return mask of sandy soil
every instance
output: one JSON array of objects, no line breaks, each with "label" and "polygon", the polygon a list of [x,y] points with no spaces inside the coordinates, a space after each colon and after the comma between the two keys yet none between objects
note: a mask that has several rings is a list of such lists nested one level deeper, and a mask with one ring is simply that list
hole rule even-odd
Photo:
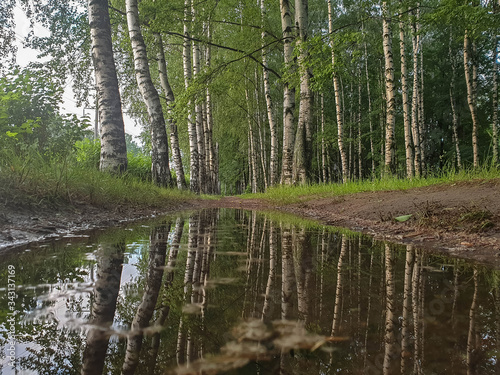
[{"label": "sandy soil", "polygon": [[[69,208],[28,208],[0,206],[0,253],[32,241],[42,241],[99,227],[116,226],[134,220],[142,219],[180,210],[213,207],[241,208],[255,210],[277,210],[295,214],[302,217],[317,220],[328,225],[344,227],[398,243],[412,244],[433,251],[469,259],[500,269],[500,179],[495,180],[463,182],[451,185],[440,185],[403,191],[368,192],[339,197],[308,197],[299,203],[283,206],[276,206],[262,200],[250,200],[237,197],[225,197],[218,200],[199,200],[162,210],[116,207],[112,210],[86,205],[73,206]],[[406,222],[399,222],[394,219],[403,215],[412,215]]]}]

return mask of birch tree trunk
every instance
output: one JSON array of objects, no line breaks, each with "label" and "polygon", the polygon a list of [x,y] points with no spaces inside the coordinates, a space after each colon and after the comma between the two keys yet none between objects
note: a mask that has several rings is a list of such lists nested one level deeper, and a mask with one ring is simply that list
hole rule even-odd
[{"label": "birch tree trunk", "polygon": [[163,112],[158,93],[151,79],[147,55],[146,46],[140,28],[137,0],[126,0],[127,21],[134,59],[134,65],[137,83],[147,109],[150,123],[152,155],[152,176],[153,182],[159,186],[171,186],[171,177],[169,163],[168,140]]},{"label": "birch tree trunk", "polygon": [[[366,82],[367,88],[368,110],[369,125],[370,137],[370,141],[371,163],[371,167],[372,179],[375,174],[375,156],[373,138],[373,130],[372,109],[369,74],[368,65],[368,56],[366,39],[364,41],[364,48],[365,70]],[[364,23],[362,26],[364,33]],[[366,34],[365,37],[366,38]]]},{"label": "birch tree trunk", "polygon": [[148,326],[154,312],[162,282],[166,257],[166,251],[168,235],[170,230],[170,224],[163,224],[152,229],[150,240],[150,246],[147,277],[142,298],[131,325],[130,330],[127,336],[127,343],[126,352],[122,369],[122,375],[134,374],[139,363],[139,358],[144,334],[143,330]]},{"label": "birch tree trunk", "polygon": [[174,164],[175,171],[176,173],[177,185],[179,189],[187,189],[185,178],[179,142],[178,131],[177,125],[173,117],[172,112],[175,101],[175,97],[168,80],[165,57],[162,38],[160,33],[154,33],[154,36],[157,47],[157,59],[160,82],[165,95],[169,117],[167,120],[169,124],[171,148]]},{"label": "birch tree trunk", "polygon": [[413,246],[407,244],[406,252],[405,273],[404,282],[403,303],[403,307],[401,327],[401,374],[406,374],[409,360],[408,355],[411,349],[410,345],[411,331],[411,322],[410,318],[412,313],[411,298],[412,283],[411,282],[413,272],[414,254]]},{"label": "birch tree trunk", "polygon": [[311,322],[312,308],[312,295],[311,291],[313,271],[313,250],[311,244],[310,234],[306,234],[306,228],[302,228],[297,231],[294,240],[294,259],[297,294],[297,300],[298,316],[299,320],[303,321],[305,325],[309,325]]},{"label": "birch tree trunk", "polygon": [[[205,161],[205,141],[203,129],[202,114],[202,104],[197,100],[195,104],[195,119],[197,140],[198,160],[199,186],[199,190],[202,194],[206,192],[207,182],[207,177]],[[193,78],[195,79],[201,73],[200,56],[200,45],[196,42],[192,42],[193,56]],[[192,24],[196,26],[197,18],[197,13],[194,2],[191,2],[191,8]]]},{"label": "birch tree trunk", "polygon": [[419,102],[419,108],[418,112],[419,124],[420,147],[421,157],[421,169],[423,174],[425,175],[427,169],[426,162],[426,145],[427,141],[426,137],[424,109],[424,68],[422,38],[420,35],[420,3],[417,3],[416,17],[417,27],[418,40],[419,40],[418,46],[420,61],[420,75]]},{"label": "birch tree trunk", "polygon": [[419,91],[418,68],[418,52],[419,38],[417,31],[416,23],[415,20],[412,24],[412,41],[413,77],[412,107],[411,120],[412,135],[414,148],[414,171],[416,177],[420,177],[422,172],[421,167],[421,158],[420,135],[420,131],[418,121],[418,112],[419,104],[418,106]]},{"label": "birch tree trunk", "polygon": [[290,225],[282,224],[281,228],[282,234],[282,252],[281,256],[282,270],[281,274],[282,278],[281,308],[281,320],[289,319],[292,317],[293,309],[293,303],[292,298],[296,288],[295,283],[295,279],[293,263],[293,243]]},{"label": "birch tree trunk", "polygon": [[344,285],[343,284],[344,261],[347,252],[348,240],[346,236],[342,235],[340,252],[337,267],[337,276],[335,298],[334,307],[334,311],[332,325],[331,336],[335,337],[339,335],[340,325],[340,318],[342,310],[342,293]]},{"label": "birch tree trunk", "polygon": [[326,151],[325,130],[325,126],[324,105],[324,96],[325,95],[321,94],[321,133],[322,131],[321,144],[322,176],[323,183],[327,183],[327,158]]},{"label": "birch tree trunk", "polygon": [[275,225],[271,220],[269,231],[269,271],[264,300],[262,311],[262,321],[268,321],[273,317],[271,316],[273,305],[277,299],[274,293],[275,278],[277,271],[277,246],[278,240]]},{"label": "birch tree trunk", "polygon": [[[493,32],[495,33],[494,41],[493,58],[493,70],[492,77],[493,83],[492,106],[493,113],[492,114],[492,134],[493,152],[493,156],[492,163],[493,167],[497,167],[499,165],[498,146],[498,64],[497,59],[499,55],[498,41],[498,33],[499,31],[497,27]],[[500,5],[498,0],[493,1],[493,12],[496,16]]]},{"label": "birch tree trunk", "polygon": [[496,35],[495,40],[495,44],[493,64],[493,72],[492,76],[493,84],[493,90],[492,105],[493,109],[492,120],[492,131],[493,153],[492,166],[497,167],[499,163],[498,148],[498,64],[496,60],[499,52],[498,49],[498,38]]},{"label": "birch tree trunk", "polygon": [[[283,120],[283,142],[282,165],[281,184],[292,185],[293,150],[295,141],[294,124],[295,96],[295,89],[290,82],[284,82]],[[291,9],[289,0],[280,0],[281,19],[284,47],[284,61],[285,65],[289,65],[293,64],[293,26]]]},{"label": "birch tree trunk", "polygon": [[119,243],[117,244],[100,244],[98,248],[97,257],[98,261],[97,266],[97,277],[93,293],[93,301],[91,309],[91,315],[89,323],[94,327],[89,330],[87,334],[85,347],[82,359],[81,375],[85,375],[102,374],[105,363],[105,359],[110,337],[108,331],[112,325],[115,314],[117,301],[119,293],[125,247],[125,243]]},{"label": "birch tree trunk", "polygon": [[276,125],[273,113],[273,105],[271,95],[269,75],[267,59],[267,49],[264,48],[266,35],[265,28],[265,14],[266,16],[265,0],[260,0],[261,14],[261,23],[262,31],[261,35],[262,41],[262,62],[263,70],[264,92],[266,102],[267,116],[269,124],[270,134],[270,151],[269,174],[269,186],[274,186],[278,181],[278,138],[277,125]]},{"label": "birch tree trunk", "polygon": [[119,173],[124,172],[127,167],[127,155],[124,126],[118,82],[112,48],[111,31],[107,0],[88,0],[88,12],[92,50],[92,54],[96,83],[96,94],[98,101],[99,118],[101,123],[100,137],[101,141],[100,170]]},{"label": "birch tree trunk", "polygon": [[257,169],[256,152],[254,142],[254,137],[251,116],[250,98],[249,97],[248,89],[245,90],[247,105],[248,132],[249,157],[249,166],[251,177],[251,187],[252,193],[257,193]]},{"label": "birch tree trunk", "polygon": [[[215,147],[213,139],[213,127],[212,104],[212,99],[210,89],[208,86],[206,92],[206,148],[207,146],[206,154],[208,159],[207,162],[207,172],[209,175],[210,193],[219,194],[218,187],[218,175],[216,161],[217,160]],[[207,69],[210,69],[211,63],[211,45],[206,45],[206,60],[205,62]],[[207,29],[207,39],[211,41],[211,27],[208,22]]]},{"label": "birch tree trunk", "polygon": [[449,51],[449,55],[450,63],[452,71],[452,76],[450,82],[450,100],[452,116],[452,138],[455,149],[456,164],[458,169],[462,169],[461,154],[459,146],[458,129],[458,119],[456,106],[455,93],[456,71],[456,62],[452,52],[452,41],[453,39],[452,32],[450,29]]},{"label": "birch tree trunk", "polygon": [[310,85],[310,73],[307,66],[308,50],[306,46],[308,30],[308,0],[295,0],[296,20],[296,26],[298,29],[297,48],[299,52],[298,62],[300,79],[300,100],[298,124],[294,150],[293,181],[298,181],[303,185],[307,183],[307,173],[306,169],[311,167],[309,161],[311,158],[310,152],[312,113],[312,101],[313,97]]},{"label": "birch tree trunk", "polygon": [[[188,132],[190,152],[190,190],[196,193],[200,193],[199,186],[198,148],[196,123],[193,120],[193,111],[191,99],[188,103],[188,116],[187,120],[188,126]],[[191,52],[190,30],[189,26],[191,22],[191,16],[190,12],[191,8],[191,0],[185,0],[184,5],[184,20],[183,31],[184,35],[183,44],[183,64],[185,87],[187,90],[190,84],[192,75]]]},{"label": "birch tree trunk", "polygon": [[349,176],[348,162],[343,137],[344,127],[341,98],[339,78],[335,68],[335,55],[333,37],[333,9],[332,0],[328,0],[329,34],[330,32],[330,44],[332,51],[333,82],[334,86],[335,101],[338,136],[338,145],[340,154],[342,169],[342,178],[344,183],[348,182]]},{"label": "birch tree trunk", "polygon": [[473,162],[474,169],[479,167],[478,140],[477,141],[478,124],[476,98],[474,76],[475,64],[473,55],[471,58],[471,41],[469,35],[469,31],[465,29],[464,42],[464,49],[463,53],[464,63],[464,67],[467,90],[467,101],[471,115],[473,128],[472,129]]},{"label": "birch tree trunk", "polygon": [[361,70],[358,66],[358,107],[357,113],[358,117],[357,121],[358,129],[358,175],[360,181],[363,176],[363,171],[362,144],[361,117],[362,92],[361,87]]},{"label": "birch tree trunk", "polygon": [[391,369],[393,365],[393,362],[397,354],[396,342],[397,318],[396,311],[394,269],[395,260],[392,251],[387,243],[385,246],[385,281],[386,303],[385,335],[385,350],[383,366],[383,373],[384,375],[392,373]]},{"label": "birch tree trunk", "polygon": [[409,113],[408,83],[407,80],[407,68],[405,48],[405,31],[404,33],[405,26],[403,18],[403,12],[402,1],[400,0],[399,28],[400,42],[401,73],[402,97],[405,144],[406,167],[407,175],[410,179],[414,177],[413,150],[411,140],[411,129]]},{"label": "birch tree trunk", "polygon": [[[384,85],[384,70],[383,65],[380,59],[380,65],[379,78],[378,76],[381,97],[382,99],[380,102],[379,120],[380,134],[381,143],[380,141],[380,166],[385,160],[385,141],[384,143],[385,135],[385,131],[386,113],[387,115],[386,107],[387,109],[386,93]],[[380,169],[380,177],[382,178],[384,175],[384,169],[382,166]]]},{"label": "birch tree trunk", "polygon": [[471,306],[469,312],[469,326],[467,342],[466,355],[467,375],[474,375],[479,373],[477,364],[480,360],[480,355],[478,345],[479,347],[478,340],[479,335],[477,331],[476,324],[477,317],[479,308],[478,303],[478,278],[479,272],[477,266],[474,267],[473,275],[474,289]]},{"label": "birch tree trunk", "polygon": [[385,127],[386,131],[385,138],[385,174],[393,174],[394,164],[395,143],[394,139],[395,127],[395,99],[394,76],[394,70],[392,46],[392,35],[391,22],[387,2],[382,2],[383,22],[383,45],[385,64],[385,81],[386,101],[387,105],[386,112],[386,122]]}]

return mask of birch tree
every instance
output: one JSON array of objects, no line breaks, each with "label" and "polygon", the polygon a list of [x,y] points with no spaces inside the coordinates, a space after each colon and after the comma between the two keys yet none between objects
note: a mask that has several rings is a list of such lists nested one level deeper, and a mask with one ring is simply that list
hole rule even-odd
[{"label": "birch tree", "polygon": [[[499,27],[493,29],[494,37],[493,59],[492,78],[493,83],[492,104],[492,136],[493,150],[492,165],[496,167],[499,163],[498,148],[499,144],[498,143],[498,60],[500,52],[498,45],[499,41],[498,37]],[[493,1],[493,14],[497,16],[500,5],[498,0]]]},{"label": "birch tree", "polygon": [[98,108],[101,127],[100,133],[101,143],[100,170],[121,173],[127,169],[127,158],[124,127],[119,89],[112,47],[110,20],[107,0],[88,0],[88,9],[90,32],[92,47],[92,58],[94,66],[96,85],[96,95],[98,99]]},{"label": "birch tree", "polygon": [[420,130],[418,118],[419,102],[418,103],[419,93],[419,86],[418,63],[418,51],[420,42],[417,30],[417,25],[415,20],[412,21],[412,49],[413,71],[413,81],[412,102],[411,125],[414,150],[414,172],[416,177],[420,177],[422,172],[421,153]]},{"label": "birch tree", "polygon": [[264,46],[266,37],[265,24],[266,9],[264,0],[260,0],[261,16],[261,26],[262,30],[261,34],[262,42],[261,56],[262,56],[263,73],[264,93],[266,101],[266,109],[270,132],[270,150],[269,173],[269,185],[272,186],[278,182],[278,142],[277,125],[274,118],[273,109],[273,105],[271,95],[267,56],[267,50]]},{"label": "birch tree", "polygon": [[[292,171],[293,163],[293,152],[295,140],[294,127],[295,93],[295,87],[289,82],[285,80],[284,85],[283,116],[283,140],[281,184],[291,185],[293,181]],[[284,64],[290,68],[294,61],[293,54],[293,40],[294,40],[292,28],[293,28],[292,15],[289,0],[280,0],[281,18],[282,31],[284,46]]]},{"label": "birch tree", "polygon": [[385,65],[385,83],[386,101],[387,105],[386,110],[386,121],[385,128],[386,132],[385,139],[385,174],[393,173],[395,152],[395,142],[394,138],[395,130],[395,98],[394,75],[394,68],[392,46],[392,33],[391,20],[387,2],[382,2],[383,22],[383,45]]},{"label": "birch tree", "polygon": [[405,46],[405,24],[403,18],[403,10],[402,1],[400,0],[399,29],[401,68],[401,83],[403,111],[404,132],[405,140],[405,147],[406,167],[407,177],[411,179],[414,175],[413,152],[411,140],[411,133],[409,111],[408,83],[407,78],[407,68]]},{"label": "birch tree", "polygon": [[147,108],[151,135],[152,177],[154,183],[160,186],[170,186],[172,180],[169,165],[169,159],[168,142],[163,111],[158,93],[152,81],[147,56],[146,45],[143,38],[140,26],[137,0],[126,0],[127,22],[134,60],[134,65],[137,83],[145,104]]},{"label": "birch tree", "polygon": [[333,36],[333,9],[332,0],[328,0],[328,13],[331,54],[333,71],[333,79],[335,98],[336,117],[338,134],[338,146],[340,154],[342,170],[342,179],[345,184],[349,178],[349,173],[347,155],[344,145],[344,125],[342,109],[341,92],[340,82],[338,74],[336,70],[335,61],[335,52]]},{"label": "birch tree", "polygon": [[449,52],[449,57],[452,73],[450,81],[450,87],[449,91],[450,99],[450,104],[452,116],[452,140],[454,145],[455,151],[456,166],[460,169],[462,169],[461,154],[459,145],[458,128],[458,120],[456,100],[455,96],[456,74],[457,67],[456,60],[453,54],[452,48],[452,44],[453,36],[452,29],[450,29]]},{"label": "birch tree", "polygon": [[[205,147],[203,125],[202,105],[200,100],[195,100],[195,116],[194,120],[196,128],[196,137],[198,154],[197,154],[199,186],[198,191],[202,193],[206,193],[207,184],[207,180]],[[200,44],[193,40],[192,45],[192,49],[193,79],[197,78],[201,71],[201,57]],[[192,24],[196,26],[197,18],[197,10],[193,1],[191,4],[191,16]]]},{"label": "birch tree", "polygon": [[308,0],[295,0],[296,22],[296,27],[298,30],[298,36],[296,45],[299,52],[298,63],[300,82],[300,94],[299,113],[297,131],[295,139],[293,166],[293,182],[297,181],[302,184],[306,184],[307,180],[306,168],[309,168],[308,160],[312,151],[309,146],[310,142],[310,131],[312,120],[312,101],[313,97],[310,85],[310,73],[307,66],[308,52],[306,44],[308,33]]},{"label": "birch tree", "polygon": [[[197,139],[197,130],[195,121],[193,119],[193,110],[191,101],[188,101],[188,118],[187,116],[190,156],[190,190],[199,194],[199,155]],[[191,56],[191,48],[190,29],[189,27],[191,19],[190,15],[191,5],[191,0],[185,0],[184,5],[183,44],[183,65],[185,89],[188,90],[191,80],[192,73]]]},{"label": "birch tree", "polygon": [[469,35],[470,31],[466,29],[465,32],[464,39],[463,60],[466,84],[467,88],[467,99],[472,121],[472,136],[473,158],[473,164],[474,168],[478,168],[479,164],[478,133],[477,100],[476,102],[477,80],[477,67],[474,59],[473,50],[475,49]]},{"label": "birch tree", "polygon": [[169,116],[168,120],[170,129],[170,140],[172,153],[176,175],[177,185],[179,189],[187,189],[185,178],[178,135],[178,129],[172,113],[175,100],[175,96],[168,79],[166,63],[162,37],[160,33],[154,33],[154,36],[157,49],[157,59],[160,82],[165,95]]}]

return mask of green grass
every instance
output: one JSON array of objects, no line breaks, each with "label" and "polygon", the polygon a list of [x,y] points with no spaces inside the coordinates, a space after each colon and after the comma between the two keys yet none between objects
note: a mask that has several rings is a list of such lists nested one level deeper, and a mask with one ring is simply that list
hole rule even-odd
[{"label": "green grass", "polygon": [[0,204],[9,205],[31,206],[52,205],[66,205],[76,203],[85,203],[105,207],[127,206],[164,208],[182,203],[199,197],[187,191],[180,191],[175,188],[169,189],[157,187],[151,183],[141,181],[137,178],[129,176],[120,177],[88,168],[80,167],[73,162],[62,160],[49,162],[42,157],[36,157],[29,158],[9,158],[9,163],[0,164],[0,195],[2,199]]},{"label": "green grass", "polygon": [[293,186],[278,186],[270,188],[265,193],[249,194],[245,194],[240,197],[247,199],[255,198],[267,200],[273,203],[282,205],[295,203],[323,197],[332,197],[352,194],[362,192],[402,190],[440,184],[450,184],[463,181],[478,180],[489,180],[500,178],[500,171],[495,168],[485,167],[474,171],[470,170],[457,172],[453,171],[446,172],[439,175],[429,176],[425,178],[403,179],[393,177],[391,178],[358,181],[354,181],[343,184],[338,183],[330,184],[299,185]]}]

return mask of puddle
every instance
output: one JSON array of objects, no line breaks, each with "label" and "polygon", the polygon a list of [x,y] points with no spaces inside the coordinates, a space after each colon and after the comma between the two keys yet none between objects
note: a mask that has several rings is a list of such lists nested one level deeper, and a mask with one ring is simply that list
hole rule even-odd
[{"label": "puddle", "polygon": [[298,221],[288,222],[265,214],[231,209],[216,209],[158,219],[119,230],[114,229],[76,238],[66,239],[5,257],[0,264],[0,308],[1,374],[268,374],[500,374],[500,271],[441,256],[432,256],[416,248],[383,243],[370,238]]}]

